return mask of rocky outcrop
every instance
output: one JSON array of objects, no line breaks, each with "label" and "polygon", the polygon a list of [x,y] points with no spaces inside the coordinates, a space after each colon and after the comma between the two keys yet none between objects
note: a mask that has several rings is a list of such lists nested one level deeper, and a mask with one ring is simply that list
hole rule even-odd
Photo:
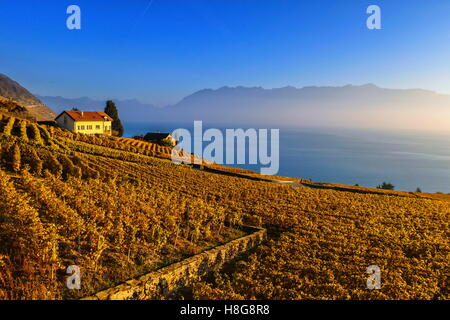
[{"label": "rocky outcrop", "polygon": [[169,297],[179,290],[185,288],[206,275],[211,271],[234,259],[239,255],[255,247],[265,240],[268,232],[264,229],[251,228],[253,232],[249,235],[232,241],[179,262],[144,275],[136,279],[129,280],[122,284],[112,288],[99,292],[92,296],[84,298],[86,300],[142,300],[157,299],[161,297]]}]

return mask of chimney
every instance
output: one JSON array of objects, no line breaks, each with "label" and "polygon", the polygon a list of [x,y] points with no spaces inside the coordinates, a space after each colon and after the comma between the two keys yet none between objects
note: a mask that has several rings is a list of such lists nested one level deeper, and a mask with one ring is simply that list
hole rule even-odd
[{"label": "chimney", "polygon": [[84,115],[84,113],[85,112],[81,111],[81,115],[82,119]]}]

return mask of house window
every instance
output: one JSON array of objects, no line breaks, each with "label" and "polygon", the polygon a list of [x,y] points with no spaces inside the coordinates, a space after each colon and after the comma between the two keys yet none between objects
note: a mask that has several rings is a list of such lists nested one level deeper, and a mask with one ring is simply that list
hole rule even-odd
[{"label": "house window", "polygon": [[80,125],[82,126],[79,126],[79,130],[85,130],[85,126],[84,125]]},{"label": "house window", "polygon": [[93,126],[92,125],[88,125],[87,128],[87,130],[92,130]]},{"label": "house window", "polygon": [[96,125],[96,130],[102,129],[101,128],[101,126],[100,125]]}]

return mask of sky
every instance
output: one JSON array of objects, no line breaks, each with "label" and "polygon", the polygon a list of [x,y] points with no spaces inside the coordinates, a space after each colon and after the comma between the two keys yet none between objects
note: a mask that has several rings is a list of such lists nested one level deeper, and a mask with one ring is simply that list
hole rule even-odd
[{"label": "sky", "polygon": [[[6,74],[36,94],[73,98],[85,96],[98,99],[134,99],[159,105],[171,104],[198,90],[226,86],[259,86],[270,88],[288,86],[335,86],[370,83],[389,88],[422,88],[450,94],[450,1],[446,0],[332,0],[134,0],[130,1],[102,0],[12,1],[0,0],[0,73]],[[381,8],[382,30],[370,30],[366,27],[367,7],[374,4]],[[69,30],[66,25],[68,5],[77,4],[81,9],[81,30]]]}]

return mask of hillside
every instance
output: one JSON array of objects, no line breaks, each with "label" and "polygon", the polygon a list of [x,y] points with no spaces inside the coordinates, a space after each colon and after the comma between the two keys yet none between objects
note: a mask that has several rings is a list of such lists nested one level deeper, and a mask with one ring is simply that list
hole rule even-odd
[{"label": "hillside", "polygon": [[[367,193],[303,187],[195,170],[187,165],[177,165],[168,160],[170,149],[140,141],[110,137],[94,137],[16,119],[2,114],[0,120],[1,171],[0,178],[0,299],[70,299],[82,297],[196,253],[237,236],[241,225],[265,226],[269,231],[269,240],[247,256],[194,286],[191,293],[193,298],[322,299],[448,299],[449,240],[450,202],[445,199],[419,198],[416,194],[391,192]],[[83,269],[82,290],[74,292],[65,288],[65,269],[73,263]],[[382,269],[382,290],[366,290],[366,268],[374,263]],[[252,175],[246,171],[235,171],[243,175]]]},{"label": "hillside", "polygon": [[0,96],[11,100],[17,103],[26,108],[27,112],[38,121],[42,121],[53,120],[56,116],[56,114],[17,82],[11,79],[4,74],[0,74]]}]

